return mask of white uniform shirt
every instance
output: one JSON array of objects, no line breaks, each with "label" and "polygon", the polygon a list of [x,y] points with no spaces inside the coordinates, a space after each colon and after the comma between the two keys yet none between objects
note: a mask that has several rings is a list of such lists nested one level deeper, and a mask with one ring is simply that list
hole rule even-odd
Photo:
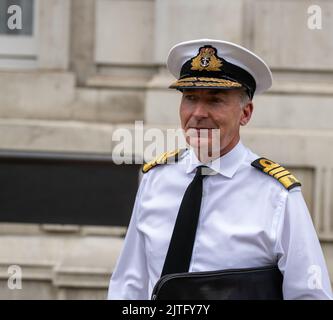
[{"label": "white uniform shirt", "polygon": [[[200,214],[189,272],[218,270],[236,268],[260,267],[277,263],[284,276],[283,287],[284,299],[332,299],[332,293],[328,274],[321,248],[306,205],[303,198],[300,186],[288,191],[282,184],[272,177],[251,166],[251,162],[259,157],[246,148],[239,142],[230,152],[207,165],[219,174],[206,177],[203,181],[203,194]],[[193,151],[189,150],[185,152],[176,164],[158,165],[144,175],[137,194],[132,216],[121,254],[111,278],[108,299],[150,299],[154,285],[159,280],[181,201],[187,187],[194,177],[196,167],[200,164]]]}]

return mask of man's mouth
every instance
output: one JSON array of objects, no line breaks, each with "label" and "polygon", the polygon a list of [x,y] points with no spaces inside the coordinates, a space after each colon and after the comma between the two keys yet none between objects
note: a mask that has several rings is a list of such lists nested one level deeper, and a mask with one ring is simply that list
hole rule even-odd
[{"label": "man's mouth", "polygon": [[202,130],[206,129],[209,130],[216,129],[218,128],[210,127],[191,127],[187,130]]},{"label": "man's mouth", "polygon": [[219,133],[214,131],[219,129],[217,129],[212,127],[191,127],[187,130],[186,131],[186,135],[187,137],[191,137],[197,139],[210,139],[214,136],[219,136]]}]

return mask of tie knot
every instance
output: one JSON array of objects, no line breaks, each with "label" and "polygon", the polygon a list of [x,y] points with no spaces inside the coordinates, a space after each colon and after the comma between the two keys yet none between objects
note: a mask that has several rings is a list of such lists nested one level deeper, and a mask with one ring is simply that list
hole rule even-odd
[{"label": "tie knot", "polygon": [[198,166],[196,170],[196,172],[195,177],[199,177],[203,178],[210,173],[211,169],[206,166]]}]

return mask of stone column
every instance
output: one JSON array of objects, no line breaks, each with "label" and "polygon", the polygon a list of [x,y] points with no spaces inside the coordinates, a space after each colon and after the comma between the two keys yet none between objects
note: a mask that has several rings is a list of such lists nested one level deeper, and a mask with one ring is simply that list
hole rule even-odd
[{"label": "stone column", "polygon": [[155,0],[155,46],[154,55],[155,63],[160,66],[159,72],[153,78],[149,84],[146,97],[145,110],[145,121],[149,124],[175,124],[179,123],[178,116],[178,108],[180,100],[180,96],[178,92],[166,89],[174,79],[166,70],[165,65],[167,56],[169,51],[172,46],[179,42],[193,39],[206,38],[221,39],[243,44],[243,12],[244,0],[229,1],[225,0],[192,0],[189,6],[189,1],[185,0]]},{"label": "stone column", "polygon": [[38,68],[45,69],[67,70],[69,65],[69,53],[70,31],[70,6],[71,2],[67,0],[43,0],[39,2],[39,25],[38,30],[39,38],[38,61]]},{"label": "stone column", "polygon": [[94,60],[95,32],[95,14],[96,0],[71,0],[71,16],[70,35],[71,39],[70,44],[70,68],[76,75],[78,84],[83,85],[85,84],[86,78],[96,73],[96,66]]}]

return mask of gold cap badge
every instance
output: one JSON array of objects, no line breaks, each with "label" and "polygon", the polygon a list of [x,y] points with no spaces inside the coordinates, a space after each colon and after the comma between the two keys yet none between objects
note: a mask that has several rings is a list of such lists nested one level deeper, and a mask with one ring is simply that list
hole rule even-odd
[{"label": "gold cap badge", "polygon": [[193,59],[191,65],[191,70],[206,71],[221,71],[221,68],[223,64],[221,59],[216,56],[216,49],[210,46],[204,46],[199,49],[199,54],[194,58]]}]

